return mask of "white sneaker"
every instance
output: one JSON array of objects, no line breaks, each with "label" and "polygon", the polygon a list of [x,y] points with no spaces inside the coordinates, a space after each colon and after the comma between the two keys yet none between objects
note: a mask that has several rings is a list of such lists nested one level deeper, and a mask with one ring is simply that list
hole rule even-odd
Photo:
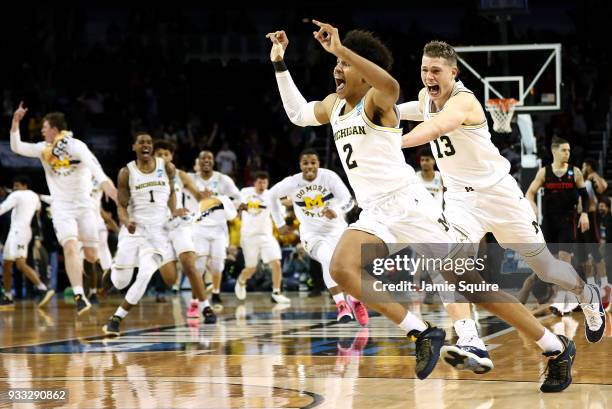
[{"label": "white sneaker", "polygon": [[236,279],[235,289],[234,287],[235,294],[238,300],[242,300],[241,301],[246,299],[247,292],[246,287],[246,283],[242,284],[239,279],[237,281]]},{"label": "white sneaker", "polygon": [[271,296],[273,302],[280,304],[290,304],[291,302],[291,300],[287,297],[280,293],[276,294],[277,293],[272,293]]},{"label": "white sneaker", "polygon": [[603,336],[605,329],[606,320],[605,319],[605,312],[603,308],[600,289],[596,286],[588,283],[586,287],[590,287],[592,291],[592,298],[590,303],[581,303],[580,305],[584,314],[585,320],[585,334],[588,342],[593,343],[599,342]]}]

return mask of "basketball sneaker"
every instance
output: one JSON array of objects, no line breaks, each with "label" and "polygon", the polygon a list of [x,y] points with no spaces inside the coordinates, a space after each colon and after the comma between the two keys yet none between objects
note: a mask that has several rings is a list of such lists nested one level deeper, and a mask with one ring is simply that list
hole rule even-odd
[{"label": "basketball sneaker", "polygon": [[204,308],[202,312],[204,317],[204,323],[207,324],[215,324],[217,321],[217,317],[214,312],[212,308],[208,306]]},{"label": "basketball sneaker", "polygon": [[106,325],[104,325],[102,329],[105,334],[111,336],[120,336],[120,324],[122,320],[122,318],[118,316],[114,315],[109,318],[109,319]]},{"label": "basketball sneaker", "polygon": [[246,282],[241,282],[239,278],[236,281],[235,288],[234,288],[237,299],[241,301],[246,299],[247,292],[246,287]]},{"label": "basketball sneaker", "polygon": [[441,348],[440,355],[442,360],[448,364],[459,370],[469,370],[477,374],[483,374],[488,372],[494,367],[487,350],[484,344],[480,338],[473,336],[459,338],[456,345],[446,345]]},{"label": "basketball sneaker", "polygon": [[604,285],[601,289],[603,293],[602,301],[603,307],[605,311],[609,311],[610,309],[610,302],[612,295],[612,286],[609,284]]},{"label": "basketball sneaker", "polygon": [[585,333],[587,340],[591,343],[595,343],[600,341],[605,331],[605,326],[606,322],[605,317],[605,311],[603,307],[600,289],[596,285],[590,284],[586,284],[591,290],[591,303],[580,303],[585,317]]},{"label": "basketball sneaker", "polygon": [[212,304],[222,304],[222,300],[219,293],[212,293],[212,298],[211,296]]},{"label": "basketball sneaker", "polygon": [[85,313],[90,310],[91,306],[91,304],[87,298],[83,295],[79,294],[75,294],[77,295],[74,295],[74,300],[76,305],[77,311],[77,315],[79,316]]},{"label": "basketball sneaker", "polygon": [[40,290],[41,298],[38,304],[38,308],[42,308],[47,305],[52,298],[55,294],[55,291],[52,289],[47,289],[45,292],[41,291]]},{"label": "basketball sneaker", "polygon": [[367,326],[369,319],[368,311],[365,305],[355,298],[349,295],[347,297],[347,302],[349,306],[353,312],[354,316],[361,326]]},{"label": "basketball sneaker", "polygon": [[13,299],[11,298],[10,298],[3,293],[0,298],[0,309],[9,309],[14,308],[15,304]]},{"label": "basketball sneaker", "polygon": [[89,300],[92,305],[96,305],[99,304],[99,299],[97,293],[95,293],[91,292],[88,297]]},{"label": "basketball sneaker", "polygon": [[192,300],[189,307],[187,311],[187,318],[196,318],[196,319],[200,317],[199,308],[199,304],[198,300]]},{"label": "basketball sneaker", "polygon": [[416,376],[420,379],[424,379],[428,377],[434,369],[440,356],[440,350],[444,342],[446,334],[444,330],[433,326],[426,321],[427,327],[424,331],[411,330],[407,335],[411,340],[414,340],[416,348],[416,363],[415,370]]},{"label": "basketball sneaker", "polygon": [[572,382],[572,375],[571,371],[576,352],[576,348],[574,342],[562,335],[557,335],[564,347],[564,351],[554,351],[542,353],[548,359],[545,379],[540,388],[541,391],[546,393],[555,392],[560,392],[567,388]]},{"label": "basketball sneaker", "polygon": [[287,297],[280,293],[278,293],[272,292],[271,297],[271,298],[274,303],[281,304],[290,304],[291,302],[291,300]]},{"label": "basketball sneaker", "polygon": [[351,310],[347,304],[346,301],[340,301],[337,305],[337,321],[341,323],[347,323],[353,320],[353,316],[351,312]]}]

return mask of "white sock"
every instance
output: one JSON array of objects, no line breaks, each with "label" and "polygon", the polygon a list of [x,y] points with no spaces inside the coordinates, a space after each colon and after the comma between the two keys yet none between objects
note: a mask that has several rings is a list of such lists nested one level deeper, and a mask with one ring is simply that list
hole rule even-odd
[{"label": "white sock", "polygon": [[208,299],[207,299],[200,302],[200,307],[202,311],[207,307],[210,307],[210,304]]},{"label": "white sock", "polygon": [[128,312],[128,311],[124,309],[120,306],[116,311],[114,315],[115,315],[123,319],[124,318],[127,316]]},{"label": "white sock", "polygon": [[91,294],[96,294],[97,292],[97,288],[91,288],[89,292]]},{"label": "white sock", "polygon": [[47,286],[41,281],[39,285],[37,285],[37,289],[41,290],[42,291],[47,291]]},{"label": "white sock", "polygon": [[427,330],[427,325],[421,320],[410,312],[408,312],[403,320],[398,326],[407,333],[413,330],[422,331]]},{"label": "white sock", "polygon": [[212,292],[214,294],[220,294],[220,289],[213,289]]},{"label": "white sock", "polygon": [[195,299],[191,299],[191,303],[193,304],[194,303],[199,303],[199,300]]},{"label": "white sock", "polygon": [[273,291],[274,294],[280,294],[280,288],[274,288]]},{"label": "white sock", "polygon": [[547,329],[545,329],[544,335],[536,342],[539,347],[545,352],[558,351],[562,352],[564,350],[564,346],[558,337]]},{"label": "white sock", "polygon": [[595,285],[595,280],[594,276],[590,276],[592,277],[587,277],[587,282],[588,284],[592,284]]},{"label": "white sock", "polygon": [[6,297],[10,300],[13,300],[13,296],[11,292],[6,292],[4,293]]},{"label": "white sock", "polygon": [[84,296],[84,290],[82,286],[73,286],[73,292],[76,297],[76,295],[80,295]]},{"label": "white sock", "polygon": [[334,303],[335,301],[336,305],[343,301],[345,301],[344,294],[342,292],[335,295],[333,295]]},{"label": "white sock", "polygon": [[608,285],[608,280],[607,276],[604,276],[600,278],[601,282],[601,287],[603,287],[607,285]]},{"label": "white sock", "polygon": [[585,285],[582,292],[579,296],[577,296],[579,302],[584,304],[585,303],[590,303],[592,302],[594,297],[593,290],[587,285]]},{"label": "white sock", "polygon": [[478,333],[475,321],[471,319],[462,319],[464,320],[459,320],[454,323],[454,327],[457,334],[460,338],[474,336],[478,337]]}]

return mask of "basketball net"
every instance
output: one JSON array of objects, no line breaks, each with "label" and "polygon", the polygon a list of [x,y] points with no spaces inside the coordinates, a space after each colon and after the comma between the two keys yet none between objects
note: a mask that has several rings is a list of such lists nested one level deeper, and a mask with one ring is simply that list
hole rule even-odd
[{"label": "basketball net", "polygon": [[499,133],[512,133],[511,122],[515,110],[515,106],[519,102],[515,99],[511,98],[504,98],[502,99],[489,99],[486,104],[487,109],[491,114],[493,121],[493,130]]}]

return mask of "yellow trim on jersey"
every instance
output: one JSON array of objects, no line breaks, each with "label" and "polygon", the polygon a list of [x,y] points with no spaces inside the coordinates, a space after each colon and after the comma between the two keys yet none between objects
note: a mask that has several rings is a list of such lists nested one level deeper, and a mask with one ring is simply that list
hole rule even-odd
[{"label": "yellow trim on jersey", "polygon": [[401,128],[386,127],[377,125],[372,122],[367,116],[365,112],[365,109],[363,109],[361,115],[367,125],[371,127],[372,129],[380,131],[386,131],[401,134],[403,133],[403,129]]},{"label": "yellow trim on jersey", "polygon": [[[352,109],[352,110],[342,115],[341,116],[338,112],[338,120],[342,120],[346,119],[351,116],[354,112],[358,104]],[[346,100],[341,100],[344,101],[345,101],[345,103],[343,107],[346,107]]]},{"label": "yellow trim on jersey", "polygon": [[[334,102],[334,104],[331,112],[330,121],[332,120],[334,115],[336,115],[336,111],[339,104],[342,100],[340,98],[336,97],[336,99]],[[339,114],[335,117],[338,119],[339,118]]]}]

